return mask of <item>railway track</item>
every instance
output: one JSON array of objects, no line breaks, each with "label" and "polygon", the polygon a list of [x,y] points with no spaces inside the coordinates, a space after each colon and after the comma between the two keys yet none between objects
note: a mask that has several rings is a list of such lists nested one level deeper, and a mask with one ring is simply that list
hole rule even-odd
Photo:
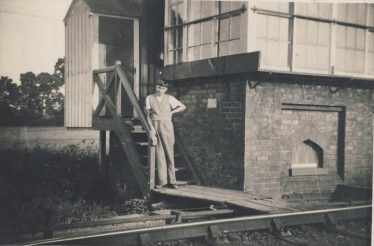
[{"label": "railway track", "polygon": [[[222,235],[247,231],[268,230],[275,232],[279,232],[288,227],[293,226],[313,224],[324,224],[333,228],[341,221],[361,219],[371,220],[371,205],[359,206],[298,212],[280,214],[247,216],[223,219],[219,219],[196,222],[154,226],[147,228],[142,228],[109,232],[98,233],[89,235],[78,235],[59,237],[31,242],[24,243],[23,245],[57,245],[61,244],[66,245],[72,244],[77,245],[151,245],[152,243],[192,238],[205,237],[212,239],[217,238]],[[168,215],[171,220],[177,221],[178,215]],[[158,215],[160,219],[163,216]]]}]

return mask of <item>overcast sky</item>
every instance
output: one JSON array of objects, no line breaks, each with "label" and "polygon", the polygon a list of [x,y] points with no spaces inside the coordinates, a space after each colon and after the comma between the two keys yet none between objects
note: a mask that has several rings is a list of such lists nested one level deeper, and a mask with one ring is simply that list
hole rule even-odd
[{"label": "overcast sky", "polygon": [[64,56],[64,26],[63,19],[72,0],[0,0],[0,76],[9,76],[14,82],[18,82],[20,74],[31,71],[37,74],[41,72],[53,72],[54,65],[57,59]]}]

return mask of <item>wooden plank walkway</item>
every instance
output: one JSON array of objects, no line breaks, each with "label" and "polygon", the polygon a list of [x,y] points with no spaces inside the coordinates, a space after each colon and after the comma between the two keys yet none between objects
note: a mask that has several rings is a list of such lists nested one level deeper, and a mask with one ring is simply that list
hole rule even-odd
[{"label": "wooden plank walkway", "polygon": [[166,188],[153,190],[153,192],[164,195],[173,197],[177,197],[200,200],[204,201],[208,201],[230,205],[235,207],[239,207],[243,209],[259,211],[265,213],[271,214],[280,213],[295,212],[296,210],[288,207],[286,202],[276,199],[272,199],[255,196],[245,192],[241,191],[217,188],[193,185],[188,185],[184,186],[179,186],[178,189],[172,189]]}]

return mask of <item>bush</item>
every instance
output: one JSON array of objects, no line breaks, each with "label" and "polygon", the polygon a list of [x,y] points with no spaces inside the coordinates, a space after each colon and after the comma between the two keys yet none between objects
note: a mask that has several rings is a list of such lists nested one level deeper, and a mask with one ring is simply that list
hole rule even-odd
[{"label": "bush", "polygon": [[54,224],[67,224],[79,221],[90,221],[97,218],[116,214],[112,206],[115,199],[112,185],[107,183],[98,170],[98,158],[97,151],[90,147],[83,150],[75,145],[69,145],[60,150],[43,147],[39,147],[32,149],[9,149],[0,151],[0,219],[1,223],[0,234],[13,234],[17,232],[40,226],[46,226]]}]

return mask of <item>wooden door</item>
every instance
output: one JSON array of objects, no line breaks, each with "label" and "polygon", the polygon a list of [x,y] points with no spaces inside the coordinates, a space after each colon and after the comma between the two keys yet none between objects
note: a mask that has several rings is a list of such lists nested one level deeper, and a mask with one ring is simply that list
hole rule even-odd
[{"label": "wooden door", "polygon": [[[134,19],[120,18],[100,16],[99,23],[99,40],[100,46],[104,47],[100,55],[104,63],[104,66],[110,66],[114,65],[116,61],[121,61],[121,66],[127,77],[137,97],[139,97],[138,59],[139,55],[139,47],[138,43],[139,29],[138,20]],[[117,113],[124,117],[134,117],[134,110],[128,97],[122,86],[117,95]]]}]

